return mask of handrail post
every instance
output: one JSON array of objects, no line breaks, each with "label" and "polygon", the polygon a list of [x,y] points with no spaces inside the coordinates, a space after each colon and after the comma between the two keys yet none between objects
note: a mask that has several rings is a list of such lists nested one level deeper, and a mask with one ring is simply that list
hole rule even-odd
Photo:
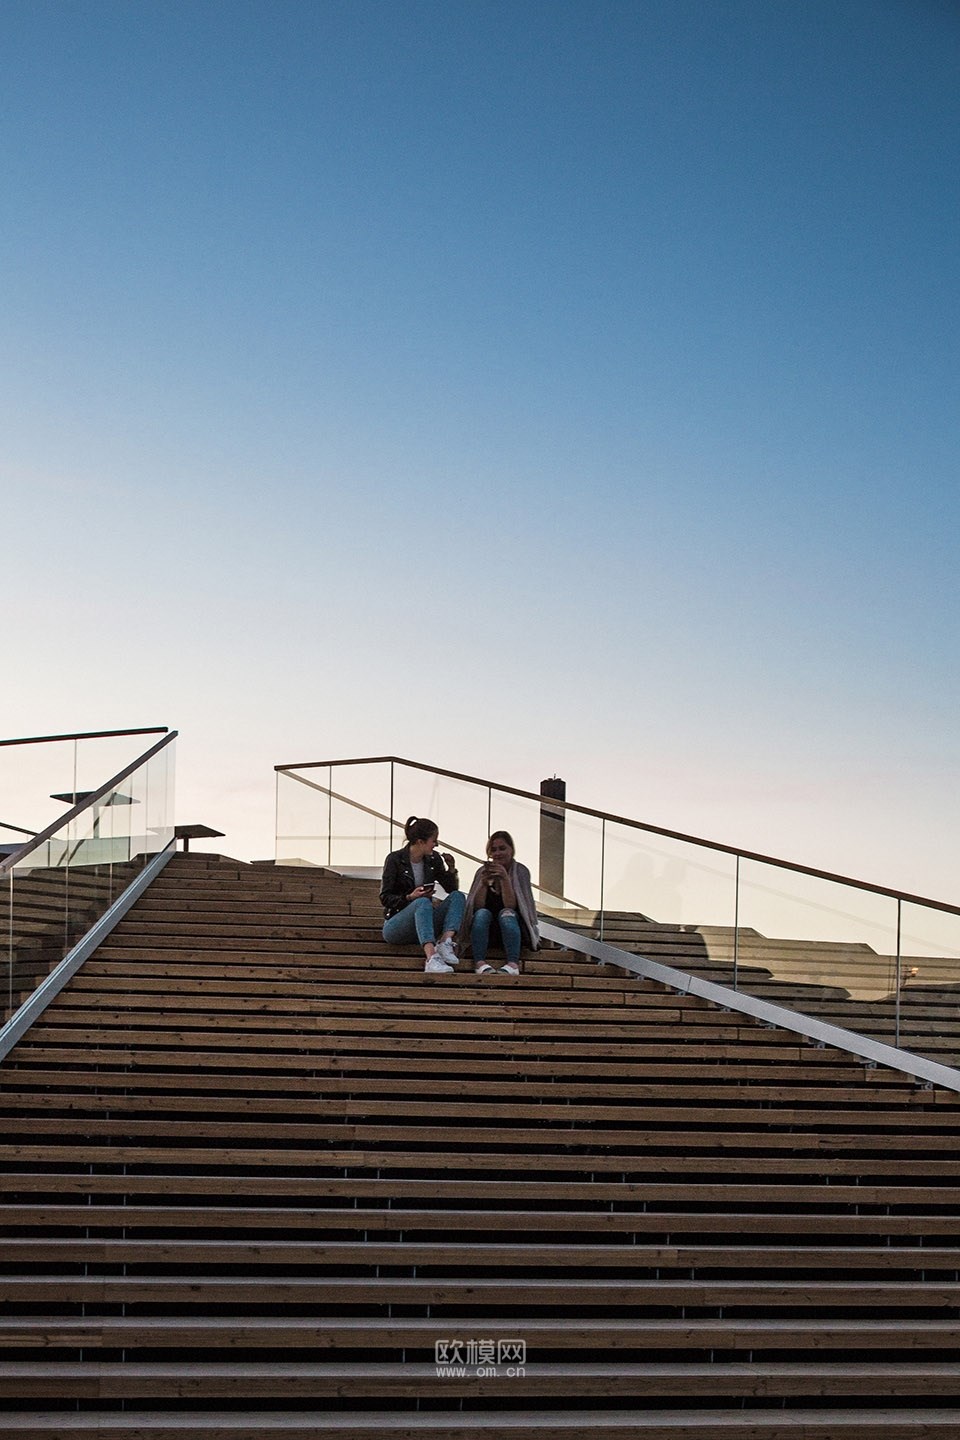
[{"label": "handrail post", "polygon": [[14,910],[13,873],[11,870],[6,877],[8,919],[7,934],[7,960],[8,974],[6,1008],[6,1014],[12,1013],[13,1005],[13,986],[12,981],[14,964],[13,960],[14,952],[13,936],[14,932]]},{"label": "handrail post", "polygon": [[735,858],[735,884],[734,907],[734,934],[733,957],[733,989],[738,989],[739,935],[739,895],[740,873],[740,857],[738,853]]},{"label": "handrail post", "polygon": [[604,911],[605,879],[605,835],[606,819],[601,820],[601,860],[600,893],[599,938],[602,943],[604,937]]},{"label": "handrail post", "polygon": [[332,764],[328,768],[328,843],[327,866],[332,868]]},{"label": "handrail post", "polygon": [[390,782],[389,805],[388,813],[389,819],[388,851],[393,852],[394,811],[395,793],[395,785],[394,766],[395,762],[391,758],[390,765]]},{"label": "handrail post", "polygon": [[900,1048],[901,1014],[902,960],[901,951],[901,918],[902,902],[898,897],[897,902],[896,947],[896,968],[895,981],[896,987],[895,1010],[895,1047]]}]

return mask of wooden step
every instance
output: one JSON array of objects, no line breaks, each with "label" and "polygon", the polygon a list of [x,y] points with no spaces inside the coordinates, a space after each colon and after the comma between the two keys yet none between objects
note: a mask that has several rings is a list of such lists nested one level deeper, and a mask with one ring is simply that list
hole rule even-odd
[{"label": "wooden step", "polygon": [[471,1317],[457,1316],[453,1327],[447,1318],[358,1316],[202,1315],[44,1317],[5,1316],[0,1321],[0,1345],[3,1349],[169,1351],[317,1352],[336,1359],[349,1352],[398,1352],[415,1359],[433,1358],[437,1339],[523,1336],[528,1355],[610,1351],[612,1360],[628,1362],[637,1354],[667,1352],[673,1354],[816,1355],[826,1364],[830,1355],[900,1355],[902,1364],[915,1354],[941,1354],[955,1364],[960,1327],[958,1318],[887,1318],[827,1316],[805,1317],[647,1317],[636,1315],[604,1318],[503,1314],[492,1311]]},{"label": "wooden step", "polygon": [[960,1364],[947,1362],[887,1363],[874,1362],[838,1363],[619,1363],[595,1364],[525,1362],[522,1366],[492,1363],[457,1367],[410,1361],[403,1364],[243,1362],[237,1363],[77,1362],[49,1361],[0,1363],[0,1397],[96,1400],[180,1398],[312,1400],[349,1394],[352,1398],[448,1398],[453,1386],[458,1396],[515,1396],[519,1386],[524,1397],[629,1397],[633,1400],[679,1398],[721,1397],[774,1399],[815,1394],[825,1397],[954,1398],[960,1388]]},{"label": "wooden step", "polygon": [[916,1413],[902,1408],[850,1408],[719,1410],[714,1407],[692,1410],[667,1409],[491,1410],[467,1413],[452,1409],[412,1412],[305,1410],[288,1412],[188,1410],[90,1414],[12,1412],[6,1421],[19,1440],[169,1440],[193,1435],[206,1440],[264,1440],[275,1435],[286,1440],[382,1440],[417,1440],[430,1434],[448,1440],[478,1440],[494,1434],[501,1440],[566,1440],[579,1434],[614,1440],[759,1440],[929,1440],[955,1440],[960,1430],[960,1409],[935,1407]]},{"label": "wooden step", "polygon": [[676,1236],[726,1237],[748,1246],[754,1236],[780,1237],[797,1244],[802,1236],[861,1241],[856,1253],[873,1256],[881,1266],[897,1237],[913,1241],[907,1253],[921,1263],[936,1238],[953,1239],[958,1229],[954,1213],[879,1213],[790,1210],[781,1211],[659,1210],[630,1208],[619,1210],[539,1208],[525,1210],[351,1206],[347,1207],[294,1208],[267,1200],[255,1207],[232,1204],[159,1205],[95,1203],[92,1194],[88,1203],[28,1203],[0,1205],[0,1225],[8,1236],[17,1231],[78,1231],[83,1237],[102,1230],[119,1230],[130,1237],[143,1230],[167,1235],[180,1230],[221,1235],[301,1232],[319,1236],[354,1231],[365,1237],[393,1234],[409,1237],[429,1233],[477,1236],[493,1232],[501,1243],[504,1235],[529,1234],[534,1236],[584,1234],[629,1237],[631,1249],[644,1236],[659,1236],[667,1244]]}]

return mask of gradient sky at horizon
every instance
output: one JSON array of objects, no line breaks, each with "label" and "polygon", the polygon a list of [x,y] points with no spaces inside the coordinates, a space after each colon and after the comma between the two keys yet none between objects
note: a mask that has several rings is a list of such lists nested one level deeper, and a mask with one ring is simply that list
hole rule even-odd
[{"label": "gradient sky at horizon", "polygon": [[327,756],[397,753],[528,788],[558,772],[581,803],[946,899],[957,899],[960,676],[957,672],[960,366],[960,8],[946,0],[321,0],[9,0],[0,8],[3,322],[0,333],[5,615],[0,733],[9,735],[167,723],[179,729],[179,816],[226,830],[225,849],[246,859],[272,854],[273,764]]}]

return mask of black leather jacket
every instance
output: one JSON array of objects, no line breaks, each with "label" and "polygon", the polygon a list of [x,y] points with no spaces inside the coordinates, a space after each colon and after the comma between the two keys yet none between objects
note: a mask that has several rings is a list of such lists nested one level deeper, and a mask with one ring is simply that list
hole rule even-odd
[{"label": "black leather jacket", "polygon": [[[388,855],[384,865],[380,896],[386,918],[390,918],[411,903],[407,897],[417,884],[410,859],[410,844]],[[424,854],[424,883],[435,881],[447,894],[457,890],[459,882],[456,868],[448,869],[440,854],[435,851]]]}]

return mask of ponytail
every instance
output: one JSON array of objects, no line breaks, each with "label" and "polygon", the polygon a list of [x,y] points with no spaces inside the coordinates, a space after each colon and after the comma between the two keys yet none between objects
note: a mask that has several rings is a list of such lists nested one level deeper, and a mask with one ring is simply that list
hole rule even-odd
[{"label": "ponytail", "polygon": [[409,843],[427,841],[439,835],[439,828],[432,820],[410,816],[404,827],[404,835]]}]

